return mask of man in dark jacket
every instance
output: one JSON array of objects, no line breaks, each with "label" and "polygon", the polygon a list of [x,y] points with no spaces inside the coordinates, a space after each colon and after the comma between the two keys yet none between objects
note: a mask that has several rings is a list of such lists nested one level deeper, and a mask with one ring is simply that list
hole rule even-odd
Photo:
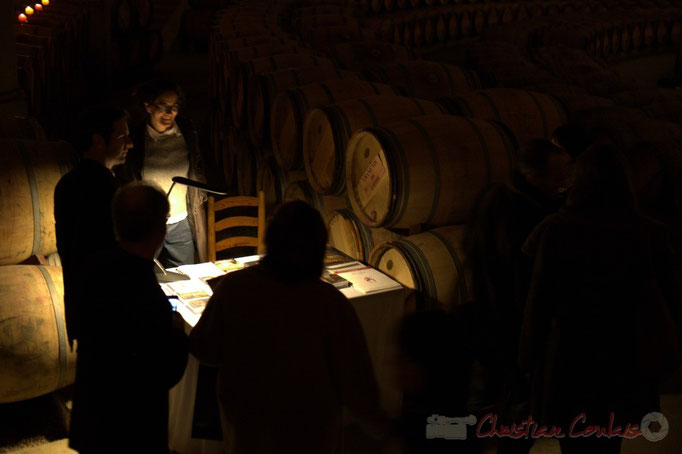
[{"label": "man in dark jacket", "polygon": [[[485,402],[495,401],[505,423],[519,415],[519,410],[527,400],[527,387],[516,364],[517,348],[525,302],[531,277],[532,259],[521,252],[524,242],[535,226],[546,216],[558,210],[563,202],[562,195],[568,183],[572,160],[568,153],[545,139],[530,140],[521,150],[512,185],[498,184],[489,187],[479,196],[467,234],[467,255],[472,273],[473,294],[480,327],[473,332],[480,337],[480,358],[485,371],[486,396],[480,398]],[[532,443],[505,439],[500,441],[498,453],[528,452]]]},{"label": "man in dark jacket", "polygon": [[[79,347],[69,446],[82,453],[136,452],[145,453],[168,453],[168,390],[182,377],[187,359],[187,342],[182,318],[174,312],[156,280],[153,258],[165,235],[165,224],[170,205],[162,191],[148,184],[136,183],[122,187],[112,201],[112,214],[118,247],[94,256],[83,279],[87,304],[82,305]],[[122,319],[119,314],[130,314]]]},{"label": "man in dark jacket", "polygon": [[129,135],[125,111],[109,106],[99,106],[83,113],[79,126],[78,142],[76,146],[82,157],[80,161],[74,168],[61,178],[55,189],[54,200],[54,211],[57,246],[63,268],[65,311],[67,331],[71,345],[78,336],[79,322],[78,292],[82,284],[79,279],[83,272],[80,268],[90,255],[98,251],[113,247],[116,243],[112,226],[110,204],[115,191],[118,185],[111,171],[112,167],[123,162],[132,144]]}]

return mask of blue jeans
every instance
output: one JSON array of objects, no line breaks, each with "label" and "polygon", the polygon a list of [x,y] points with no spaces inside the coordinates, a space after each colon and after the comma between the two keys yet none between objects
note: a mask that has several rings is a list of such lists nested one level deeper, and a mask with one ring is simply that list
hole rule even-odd
[{"label": "blue jeans", "polygon": [[195,263],[194,258],[194,242],[188,218],[186,218],[181,221],[173,224],[168,224],[166,236],[163,244],[159,252],[157,253],[157,257],[164,267],[168,268]]}]

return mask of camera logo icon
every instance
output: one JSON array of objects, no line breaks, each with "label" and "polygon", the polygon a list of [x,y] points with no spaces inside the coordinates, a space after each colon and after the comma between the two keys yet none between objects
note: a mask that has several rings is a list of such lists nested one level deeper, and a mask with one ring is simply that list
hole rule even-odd
[{"label": "camera logo icon", "polygon": [[440,415],[434,414],[427,418],[426,433],[426,439],[432,439],[463,440],[467,440],[467,426],[477,424],[477,418],[473,414],[466,417],[447,417]]}]

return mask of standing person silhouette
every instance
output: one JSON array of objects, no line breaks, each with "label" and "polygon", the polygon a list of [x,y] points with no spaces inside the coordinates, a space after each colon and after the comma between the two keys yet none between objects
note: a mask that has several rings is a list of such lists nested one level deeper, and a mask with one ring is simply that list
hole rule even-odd
[{"label": "standing person silhouette", "polygon": [[[137,182],[122,187],[116,193],[112,202],[112,215],[118,247],[96,254],[88,264],[83,280],[88,304],[82,308],[76,376],[70,434],[70,447],[82,453],[168,453],[168,391],[182,376],[186,365],[188,348],[183,319],[171,307],[154,274],[154,254],[163,242],[169,205],[164,192],[143,182]],[[113,316],[121,313],[130,313],[130,317]]]},{"label": "standing person silhouette", "polygon": [[[595,145],[577,158],[574,181],[563,209],[545,219],[528,238],[523,250],[534,258],[533,274],[524,316],[519,352],[521,366],[531,376],[531,415],[542,424],[561,427],[566,437],[560,440],[563,454],[588,452],[619,453],[622,437],[576,437],[588,424],[609,428],[612,415],[616,421],[611,426],[639,425],[644,415],[658,409],[658,386],[668,374],[680,365],[678,329],[681,303],[679,290],[672,273],[669,241],[663,226],[639,215],[621,154],[609,145]],[[587,420],[578,419],[582,413]]]},{"label": "standing person silhouette", "polygon": [[[123,183],[143,179],[154,182],[167,192],[172,184],[172,177],[179,176],[202,182],[206,181],[203,164],[199,150],[197,133],[189,120],[178,115],[184,101],[182,91],[178,85],[170,80],[160,79],[143,86],[138,92],[148,114],[146,122],[138,125],[133,125],[131,135],[135,144],[134,151],[129,154],[124,165],[114,169],[118,179]],[[166,237],[158,255],[159,260],[165,267],[169,267],[207,261],[207,241],[205,208],[206,194],[195,188],[176,184],[169,196],[171,208]]]},{"label": "standing person silhouette", "polygon": [[123,110],[110,106],[95,106],[84,111],[80,117],[76,147],[82,157],[77,165],[60,179],[55,189],[54,198],[54,212],[57,247],[63,267],[65,315],[68,338],[72,347],[79,334],[80,302],[79,294],[82,287],[83,265],[89,257],[97,251],[114,247],[116,243],[112,222],[110,205],[118,184],[111,171],[114,166],[123,163],[132,146],[127,123],[127,115]]},{"label": "standing person silhouette", "polygon": [[190,350],[201,362],[219,367],[218,390],[226,452],[264,454],[329,454],[341,452],[343,440],[342,411],[344,406],[378,439],[387,431],[387,420],[379,405],[379,393],[362,328],[352,306],[342,293],[320,279],[327,237],[326,229],[318,212],[304,202],[296,201],[282,205],[275,214],[266,231],[267,254],[259,265],[229,274],[222,278],[199,321],[190,335]]}]

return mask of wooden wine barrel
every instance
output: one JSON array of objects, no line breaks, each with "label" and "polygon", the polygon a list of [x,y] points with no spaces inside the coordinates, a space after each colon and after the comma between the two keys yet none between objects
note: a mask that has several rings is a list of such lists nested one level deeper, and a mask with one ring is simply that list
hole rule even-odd
[{"label": "wooden wine barrel", "polygon": [[311,50],[303,46],[299,42],[279,39],[275,39],[253,45],[249,45],[239,48],[231,49],[224,52],[223,59],[227,73],[242,62],[252,60],[256,58],[280,54],[312,54]]},{"label": "wooden wine barrel", "polygon": [[589,95],[575,95],[573,96],[569,95],[553,94],[562,104],[566,113],[570,115],[574,112],[593,108],[614,106],[615,104],[612,100],[605,98]]},{"label": "wooden wine barrel", "polygon": [[366,74],[368,80],[385,83],[394,86],[399,94],[429,100],[433,100],[447,96],[453,96],[462,92],[474,90],[482,88],[476,73],[468,69],[429,61],[415,61],[406,63],[396,63],[368,70]]},{"label": "wooden wine barrel", "polygon": [[339,70],[329,66],[312,66],[297,68],[287,69],[251,76],[247,83],[247,94],[246,111],[248,132],[253,146],[260,147],[269,142],[269,134],[270,126],[268,113],[277,94],[287,89],[314,82],[336,79],[352,79],[357,80],[361,77],[359,73]]},{"label": "wooden wine barrel", "polygon": [[256,182],[257,162],[257,158],[254,153],[242,153],[241,155],[235,156],[237,179],[237,185],[239,194],[245,196],[252,196],[256,195]]},{"label": "wooden wine barrel", "polygon": [[355,259],[364,262],[368,261],[372,250],[377,246],[385,242],[399,239],[400,235],[383,228],[373,229],[364,225],[351,210],[345,209],[331,211],[326,217],[325,220],[328,232],[328,244]]},{"label": "wooden wine barrel", "polygon": [[133,6],[130,0],[117,0],[113,3],[112,22],[112,31],[114,38],[122,38],[133,32],[137,31],[138,27]]},{"label": "wooden wine barrel", "polygon": [[251,46],[261,45],[267,43],[299,43],[293,35],[282,33],[277,35],[260,35],[229,39],[220,42],[220,47],[223,51],[228,52],[234,49],[238,49]]},{"label": "wooden wine barrel", "polygon": [[0,338],[0,355],[2,366],[0,377],[0,404],[25,400],[46,394],[71,384],[75,381],[76,353],[72,352],[68,344],[64,315],[62,270],[58,267],[26,265],[0,266],[0,320],[3,334]]},{"label": "wooden wine barrel", "polygon": [[232,184],[235,177],[236,159],[237,154],[235,152],[231,147],[231,143],[235,140],[227,135],[237,133],[233,131],[229,127],[223,134],[219,141],[221,153],[220,165],[222,169],[222,174],[226,185],[229,186]]},{"label": "wooden wine barrel", "polygon": [[293,44],[273,44],[275,45],[265,44],[265,45],[251,47],[239,50],[232,54],[232,61],[226,63],[229,76],[229,81],[232,122],[236,127],[240,127],[244,126],[244,118],[247,80],[250,74],[242,71],[239,66],[242,62],[247,62],[254,59],[283,54],[291,55],[296,54],[309,56],[313,54],[311,49]]},{"label": "wooden wine barrel", "polygon": [[462,245],[465,229],[464,225],[458,225],[438,228],[419,234],[391,241],[378,246],[371,253],[368,263],[407,287],[417,290],[426,298],[428,307],[436,306],[448,310],[459,304],[470,301],[471,297],[471,273],[465,266],[466,261],[463,254]]},{"label": "wooden wine barrel", "polygon": [[316,49],[323,49],[340,43],[365,39],[363,34],[363,30],[358,23],[350,23],[345,25],[314,27],[301,32],[301,39]]},{"label": "wooden wine barrel", "polygon": [[309,54],[309,50],[305,49],[303,53],[290,53],[257,58],[241,63],[237,69],[236,76],[231,78],[230,86],[232,111],[232,122],[237,127],[241,127],[244,116],[245,108],[245,101],[247,81],[250,76],[257,74],[265,73],[283,69],[314,66],[321,66],[329,68],[334,68],[333,62],[329,59],[314,56]]},{"label": "wooden wine barrel", "polygon": [[404,47],[381,42],[354,41],[339,44],[327,50],[327,52],[340,68],[359,71],[373,66],[396,62],[403,63],[408,61],[411,57],[410,50]]},{"label": "wooden wine barrel", "polygon": [[282,203],[284,196],[284,191],[289,184],[295,181],[306,180],[305,172],[301,171],[284,171],[277,163],[276,159],[270,154],[260,159],[258,164],[256,190],[264,192],[267,206],[265,212],[271,212],[274,207]]},{"label": "wooden wine barrel", "polygon": [[75,154],[70,145],[65,142],[42,142],[11,140],[0,140],[0,167],[4,176],[0,181],[0,237],[0,265],[14,264],[19,263],[33,255],[47,255],[56,251],[56,241],[54,225],[54,189],[58,181],[73,165]]},{"label": "wooden wine barrel", "polygon": [[225,40],[261,36],[271,36],[275,37],[280,36],[283,32],[279,29],[271,25],[266,26],[250,23],[241,23],[228,27],[219,29],[218,34],[219,32],[221,38]]},{"label": "wooden wine barrel", "polygon": [[303,160],[310,184],[318,192],[324,194],[342,194],[346,192],[345,181],[345,154],[348,141],[353,133],[362,128],[379,126],[403,118],[423,115],[448,113],[446,109],[434,102],[392,95],[378,95],[342,101],[338,103],[313,109],[306,115],[303,131]]},{"label": "wooden wine barrel", "polygon": [[371,227],[409,228],[416,225],[440,226],[458,224],[466,221],[479,190],[492,182],[509,182],[515,162],[515,149],[513,140],[498,123],[449,115],[430,115],[403,120],[380,127],[363,129],[355,133],[349,141],[346,153],[346,185],[351,206],[362,222]]},{"label": "wooden wine barrel", "polygon": [[224,37],[229,37],[231,31],[238,31],[245,30],[249,28],[255,29],[258,31],[274,29],[278,28],[278,19],[275,17],[261,13],[255,12],[252,14],[247,14],[236,16],[226,16],[219,20],[217,27],[218,32]]},{"label": "wooden wine barrel", "polygon": [[47,141],[46,136],[44,131],[38,122],[34,119],[29,117],[11,116],[2,116],[0,119],[0,139],[18,139],[42,141]]},{"label": "wooden wine barrel", "polygon": [[451,114],[462,115],[489,120],[497,120],[506,125],[515,136],[517,143],[521,144],[536,138],[551,138],[555,129],[567,122],[566,115],[562,106],[555,98],[549,95],[531,91],[509,88],[492,88],[479,91],[461,94],[455,97],[445,98],[438,100]]},{"label": "wooden wine barrel", "polygon": [[356,19],[351,16],[335,13],[331,14],[324,14],[303,16],[292,19],[292,29],[300,33],[304,32],[304,31],[319,27],[329,27],[346,25],[350,23],[355,23]]},{"label": "wooden wine barrel", "polygon": [[325,4],[321,5],[309,6],[295,8],[291,14],[292,19],[295,19],[308,16],[314,16],[335,14],[344,15],[352,13],[352,10],[343,5],[334,5]]},{"label": "wooden wine barrel", "polygon": [[316,106],[330,104],[343,100],[378,94],[389,94],[394,93],[393,88],[387,85],[348,79],[350,80],[340,79],[304,85],[281,93],[276,97],[272,107],[270,119],[270,129],[273,152],[280,166],[287,170],[302,168],[302,152],[303,122],[308,111]]},{"label": "wooden wine barrel", "polygon": [[137,23],[141,29],[146,29],[149,25],[151,20],[153,7],[151,0],[130,0],[133,12],[135,18]]},{"label": "wooden wine barrel", "polygon": [[[439,42],[444,42],[448,40],[449,36],[449,24],[450,16],[454,13],[450,13],[442,14],[436,19],[435,24],[435,30],[436,40]],[[456,37],[451,38],[456,40]]]},{"label": "wooden wine barrel", "polygon": [[316,193],[306,180],[292,181],[286,187],[283,196],[283,201],[285,202],[297,200],[301,200],[306,202],[320,212],[323,218],[332,211],[347,208],[347,198],[339,196],[324,196]]}]

